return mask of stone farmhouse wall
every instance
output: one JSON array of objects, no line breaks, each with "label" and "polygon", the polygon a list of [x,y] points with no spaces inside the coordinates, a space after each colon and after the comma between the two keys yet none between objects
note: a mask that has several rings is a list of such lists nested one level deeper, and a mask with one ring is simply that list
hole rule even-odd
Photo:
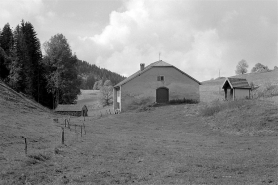
[{"label": "stone farmhouse wall", "polygon": [[[128,106],[135,100],[136,101],[146,99],[151,102],[156,102],[156,89],[161,87],[165,87],[169,89],[169,101],[177,99],[189,99],[193,100],[200,101],[199,84],[195,81],[189,77],[179,71],[173,67],[154,67],[149,70],[136,77],[125,84],[121,86],[120,92],[117,92],[120,94],[120,98],[118,99],[120,106],[121,111],[125,111],[128,110]],[[164,81],[157,81],[157,76],[164,76]]]}]

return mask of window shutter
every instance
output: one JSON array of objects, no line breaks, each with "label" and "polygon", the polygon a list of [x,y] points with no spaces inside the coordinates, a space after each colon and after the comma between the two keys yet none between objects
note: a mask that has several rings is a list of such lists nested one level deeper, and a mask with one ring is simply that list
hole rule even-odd
[{"label": "window shutter", "polygon": [[160,81],[160,76],[157,76],[157,81]]}]

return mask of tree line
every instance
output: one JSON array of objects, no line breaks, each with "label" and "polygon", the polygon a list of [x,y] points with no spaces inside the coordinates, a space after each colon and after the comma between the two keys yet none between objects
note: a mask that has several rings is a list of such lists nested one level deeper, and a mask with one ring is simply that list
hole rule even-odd
[{"label": "tree line", "polygon": [[81,89],[90,89],[99,90],[101,86],[103,86],[105,82],[105,81],[110,80],[112,84],[110,85],[115,85],[124,79],[125,77],[122,76],[116,73],[110,71],[106,69],[98,67],[94,64],[89,64],[88,62],[80,60],[78,60],[78,72],[82,78]]},{"label": "tree line", "polygon": [[59,104],[71,104],[75,103],[77,96],[80,92],[80,88],[93,88],[92,84],[99,80],[105,80],[110,79],[114,84],[117,83],[124,78],[105,69],[101,69],[84,61],[80,61],[72,51],[67,40],[63,34],[57,34],[53,36],[47,41],[43,43],[44,55],[42,55],[41,45],[34,28],[30,22],[26,22],[23,20],[12,30],[8,22],[0,32],[0,79],[18,92],[21,92],[43,105],[49,108],[54,108]]},{"label": "tree line", "polygon": [[[238,74],[243,74],[247,73],[247,69],[249,66],[247,62],[245,61],[247,60],[241,59],[243,60],[239,61],[236,67],[235,73]],[[268,68],[269,67],[260,63],[258,63],[251,69],[251,73],[256,73],[265,72],[272,71]],[[274,70],[278,70],[278,67],[276,66],[275,65]]]}]

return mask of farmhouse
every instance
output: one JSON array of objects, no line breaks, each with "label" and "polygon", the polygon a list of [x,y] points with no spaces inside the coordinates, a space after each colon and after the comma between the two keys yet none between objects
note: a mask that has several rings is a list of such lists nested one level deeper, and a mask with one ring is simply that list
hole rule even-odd
[{"label": "farmhouse", "polygon": [[222,89],[224,89],[225,95],[225,100],[234,100],[239,99],[250,98],[250,94],[251,88],[247,80],[243,78],[226,78],[222,86]]},{"label": "farmhouse", "polygon": [[83,107],[81,105],[71,104],[60,104],[56,107],[55,111],[56,113],[66,115],[75,116],[79,116],[77,117],[84,115],[82,116],[87,116],[87,112],[88,110],[85,104]]},{"label": "farmhouse", "polygon": [[125,111],[129,109],[129,106],[135,103],[140,104],[140,102],[146,102],[167,103],[172,100],[183,100],[183,99],[196,101],[200,101],[199,86],[201,83],[176,67],[161,60],[160,60],[151,64],[146,67],[144,64],[140,64],[140,70],[114,86],[113,95],[113,104],[114,110]]}]

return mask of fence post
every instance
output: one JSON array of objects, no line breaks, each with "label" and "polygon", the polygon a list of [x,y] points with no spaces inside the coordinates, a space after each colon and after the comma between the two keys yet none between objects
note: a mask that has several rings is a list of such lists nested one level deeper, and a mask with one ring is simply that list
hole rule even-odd
[{"label": "fence post", "polygon": [[64,128],[62,128],[62,144],[64,144]]},{"label": "fence post", "polygon": [[84,133],[86,136],[85,124],[83,121]]},{"label": "fence post", "polygon": [[76,123],[75,125],[75,133],[76,131]]},{"label": "fence post", "polygon": [[109,110],[110,115],[111,113],[110,108]]},{"label": "fence post", "polygon": [[27,138],[24,138],[25,146],[25,150],[24,148],[25,152],[25,155],[27,155]]},{"label": "fence post", "polygon": [[65,117],[65,126],[63,127],[67,127],[66,126],[67,119]]},{"label": "fence post", "polygon": [[81,130],[81,138],[82,136],[82,126],[80,126]]},{"label": "fence post", "polygon": [[101,116],[102,118],[102,112],[100,110]]}]

